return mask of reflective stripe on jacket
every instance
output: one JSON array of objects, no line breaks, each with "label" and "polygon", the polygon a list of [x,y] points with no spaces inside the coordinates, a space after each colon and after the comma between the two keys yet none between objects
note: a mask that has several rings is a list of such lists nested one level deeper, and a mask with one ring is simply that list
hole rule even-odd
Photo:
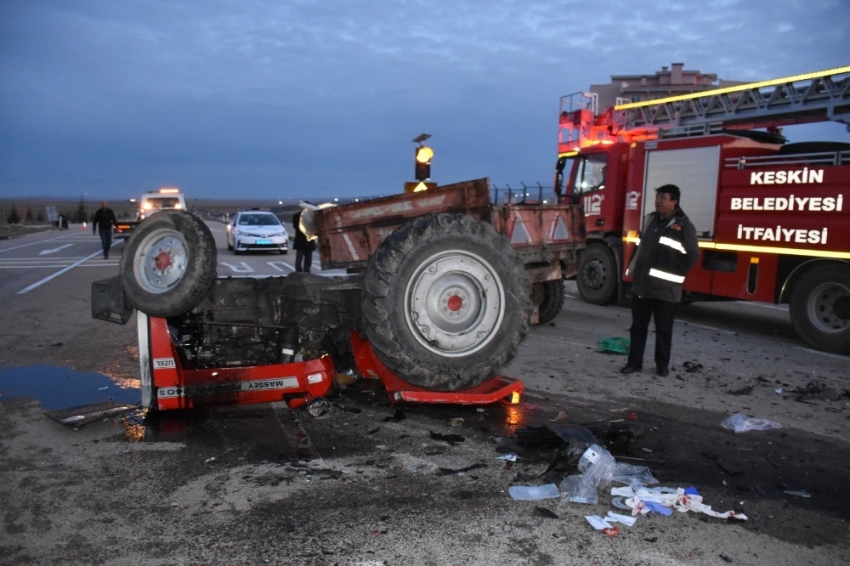
[{"label": "reflective stripe on jacket", "polygon": [[695,228],[681,208],[677,208],[669,218],[659,221],[657,213],[648,214],[644,220],[644,228],[626,273],[634,279],[631,290],[633,294],[643,298],[651,298],[677,302],[681,301],[681,290],[687,271],[698,261],[699,251]]}]

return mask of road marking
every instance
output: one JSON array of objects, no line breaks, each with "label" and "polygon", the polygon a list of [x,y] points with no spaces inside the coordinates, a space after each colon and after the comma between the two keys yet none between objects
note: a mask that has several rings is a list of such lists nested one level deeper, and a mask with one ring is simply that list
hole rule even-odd
[{"label": "road marking", "polygon": [[240,262],[240,266],[239,266],[224,262],[221,262],[221,264],[228,267],[235,273],[254,273],[254,269],[244,262]]},{"label": "road marking", "polygon": [[65,244],[65,245],[49,250],[44,250],[39,253],[39,256],[49,254],[55,253],[63,249],[70,247],[71,247],[75,244]]},{"label": "road marking", "polygon": [[63,239],[73,234],[64,234],[56,237],[29,243],[2,249],[0,249],[0,253],[13,250],[22,248],[34,245],[38,245],[42,244],[59,239]]},{"label": "road marking", "polygon": [[294,267],[284,262],[277,262],[271,261],[266,263],[279,272],[283,272],[294,271]]},{"label": "road marking", "polygon": [[97,251],[89,256],[80,260],[57,272],[33,284],[18,292],[19,295],[24,294],[46,283],[85,262],[101,254],[101,251]]}]

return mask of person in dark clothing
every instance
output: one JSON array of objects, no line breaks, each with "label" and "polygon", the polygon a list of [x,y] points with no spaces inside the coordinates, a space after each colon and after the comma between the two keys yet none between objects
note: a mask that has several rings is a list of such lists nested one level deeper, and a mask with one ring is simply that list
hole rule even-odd
[{"label": "person in dark clothing", "polygon": [[293,217],[293,224],[295,231],[295,238],[293,247],[296,251],[296,255],[295,268],[296,272],[305,272],[309,273],[311,271],[312,255],[315,248],[315,241],[310,241],[301,229],[300,224],[301,215],[302,211],[300,209]]},{"label": "person in dark clothing", "polygon": [[630,328],[630,350],[627,363],[620,371],[625,374],[641,371],[650,318],[654,317],[656,334],[655,347],[656,374],[663,377],[668,375],[672,344],[672,333],[676,304],[681,301],[682,286],[686,273],[698,261],[699,251],[695,228],[679,205],[680,189],[675,185],[664,185],[656,189],[655,211],[644,218],[642,234],[626,273],[632,277],[632,324]]},{"label": "person in dark clothing", "polygon": [[109,255],[109,250],[112,244],[113,231],[113,227],[118,225],[114,212],[109,208],[106,201],[102,201],[101,208],[96,211],[93,221],[93,233],[99,234],[101,239],[104,259],[108,259]]}]

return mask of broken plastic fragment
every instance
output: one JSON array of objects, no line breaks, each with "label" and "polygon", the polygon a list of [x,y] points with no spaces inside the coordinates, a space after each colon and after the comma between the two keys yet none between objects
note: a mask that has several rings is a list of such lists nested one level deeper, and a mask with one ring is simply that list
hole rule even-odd
[{"label": "broken plastic fragment", "polygon": [[590,516],[585,516],[586,519],[593,528],[598,531],[605,531],[614,527],[605,519],[596,515],[592,515]]},{"label": "broken plastic fragment", "polygon": [[740,413],[737,413],[724,420],[721,424],[722,428],[733,430],[737,433],[755,430],[766,430],[783,428],[781,424],[771,420],[746,416]]},{"label": "broken plastic fragment", "polygon": [[553,484],[547,484],[540,486],[510,486],[509,493],[514,500],[532,500],[558,498],[560,494],[557,487]]}]

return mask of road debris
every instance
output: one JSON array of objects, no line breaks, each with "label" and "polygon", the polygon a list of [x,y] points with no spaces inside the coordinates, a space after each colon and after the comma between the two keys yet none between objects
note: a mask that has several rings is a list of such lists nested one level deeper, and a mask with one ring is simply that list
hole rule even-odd
[{"label": "road debris", "polygon": [[722,428],[733,430],[737,433],[746,432],[756,430],[769,430],[782,428],[782,425],[772,420],[747,416],[737,413],[724,420],[721,424]]},{"label": "road debris", "polygon": [[547,484],[539,486],[510,486],[509,493],[514,500],[534,500],[560,498],[561,494],[555,484]]}]

